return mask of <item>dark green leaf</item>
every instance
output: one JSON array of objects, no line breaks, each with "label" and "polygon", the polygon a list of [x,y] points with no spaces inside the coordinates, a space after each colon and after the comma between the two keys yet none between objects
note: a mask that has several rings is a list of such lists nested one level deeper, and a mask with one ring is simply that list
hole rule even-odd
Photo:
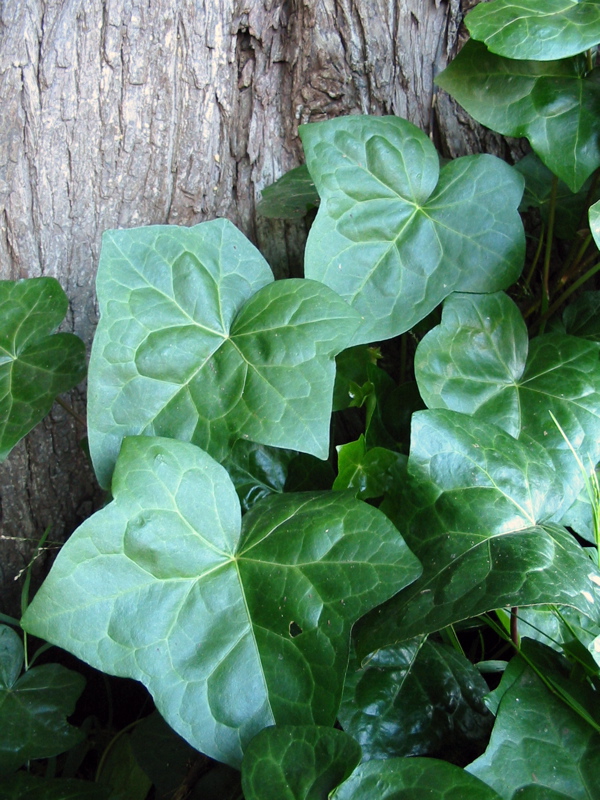
[{"label": "dark green leaf", "polygon": [[391,338],[411,328],[454,290],[487,292],[506,288],[518,278],[523,264],[524,239],[521,221],[517,211],[523,188],[522,177],[498,159],[485,155],[460,158],[440,169],[437,152],[425,133],[401,118],[349,116],[300,127],[309,168],[323,201],[308,237],[305,259],[305,276],[324,282],[348,301],[364,318],[353,340],[355,344]]},{"label": "dark green leaf", "polygon": [[448,646],[418,638],[376,652],[362,668],[355,658],[351,660],[345,683],[343,699],[338,716],[344,730],[355,738],[361,746],[365,760],[405,756],[427,755],[466,763],[483,750],[494,720],[482,700],[489,688],[477,669],[463,656]]},{"label": "dark green leaf", "polygon": [[235,486],[243,511],[249,510],[257,501],[270,494],[283,492],[288,476],[288,470],[290,463],[297,455],[295,451],[273,448],[240,439],[233,446],[230,453],[223,462]]},{"label": "dark green leaf", "polygon": [[559,526],[546,522],[561,499],[561,488],[545,450],[531,440],[518,442],[498,427],[455,412],[440,410],[415,413],[407,476],[382,505],[423,565],[423,576],[357,624],[358,650],[361,657],[380,647],[438,629],[497,607],[548,604],[573,606],[597,622],[600,597],[598,571],[574,538]]},{"label": "dark green leaf", "polygon": [[24,659],[23,644],[18,634],[11,628],[5,625],[0,625],[0,690],[10,690],[17,680],[22,670]]},{"label": "dark green leaf", "polygon": [[300,452],[289,464],[287,479],[284,488],[286,492],[322,491],[331,489],[335,478],[333,467],[329,461],[324,461]]},{"label": "dark green leaf", "polygon": [[112,796],[107,788],[91,782],[73,779],[63,779],[41,778],[24,772],[20,772],[3,779],[3,783],[0,787],[0,800],[112,800]]},{"label": "dark green leaf", "polygon": [[12,448],[39,422],[47,415],[58,395],[72,388],[84,378],[86,368],[84,343],[77,337],[67,333],[52,334],[62,321],[68,309],[68,300],[59,283],[54,278],[35,278],[19,281],[0,281],[0,461],[7,457]]},{"label": "dark green leaf", "polygon": [[136,761],[150,779],[160,800],[172,798],[185,779],[191,767],[196,760],[203,757],[168,726],[159,713],[155,711],[135,726],[130,738],[131,748]]},{"label": "dark green leaf", "polygon": [[483,41],[492,52],[510,59],[528,59],[542,61],[550,61],[573,56],[595,46],[600,40],[600,9],[597,0],[520,0],[495,0],[490,3],[481,3],[467,15],[465,22],[473,39]]},{"label": "dark green leaf", "polygon": [[112,744],[102,764],[102,769],[97,780],[101,784],[111,789],[111,800],[145,800],[152,784],[149,778],[138,763],[135,756],[128,736],[120,736]]},{"label": "dark green leaf", "polygon": [[262,189],[262,198],[256,209],[259,214],[266,217],[280,219],[300,219],[319,205],[319,197],[314,183],[306,165],[301,165],[289,171],[282,176],[273,184]]},{"label": "dark green leaf", "polygon": [[346,493],[272,495],[256,504],[241,522],[239,501],[228,474],[210,456],[187,442],[131,436],[124,441],[113,480],[114,501],[83,524],[64,545],[46,582],[26,612],[22,623],[28,630],[72,652],[103,671],[142,680],[154,696],[158,709],[167,722],[196,748],[217,759],[238,766],[246,743],[262,728],[274,724],[333,724],[341,696],[352,624],[368,610],[418,576],[421,568],[392,524],[377,510]]},{"label": "dark green leaf", "polygon": [[501,800],[500,796],[491,788],[462,769],[444,761],[428,758],[395,758],[384,761],[376,760],[361,764],[354,772],[331,796],[331,800],[424,800]]},{"label": "dark green leaf", "polygon": [[[66,718],[73,713],[76,702],[84,687],[85,682],[82,676],[57,664],[48,664],[30,669],[10,685],[0,685],[0,775],[4,775],[17,769],[31,759],[52,757],[71,748],[82,739],[82,732],[67,723]],[[0,673],[4,676],[14,677],[15,654],[11,647],[11,653],[6,648],[0,657],[9,659],[8,670],[5,663]]]},{"label": "dark green leaf", "polygon": [[600,110],[600,70],[594,69],[589,75],[585,75],[585,59],[577,57],[553,62],[516,61],[492,54],[481,42],[469,41],[450,65],[437,77],[436,82],[453,96],[478,122],[506,136],[527,137],[533,149],[550,170],[567,184],[573,192],[577,192],[589,176],[600,164],[600,143],[597,133],[597,121]]},{"label": "dark green leaf", "polygon": [[[520,657],[516,657],[515,670],[504,677],[510,684],[501,697],[497,718],[487,752],[471,764],[467,769],[493,787],[506,800],[516,797],[554,797],[556,792],[574,800],[589,800],[597,797],[600,783],[600,735],[573,710],[547,688],[541,677]],[[560,656],[550,654],[544,666],[544,678],[551,678],[561,673]],[[514,793],[532,784],[549,789],[549,793],[541,795],[531,790],[522,794]]]},{"label": "dark green leaf", "polygon": [[[585,216],[586,206],[589,201],[589,195],[592,179],[588,179],[584,184],[579,192],[573,193],[563,181],[558,181],[555,204],[554,234],[559,238],[570,242],[581,228],[585,226]],[[542,218],[547,224],[549,213],[551,196],[552,192],[553,174],[534,153],[529,153],[514,166],[525,177],[525,191],[521,205],[522,211],[532,208],[539,208]],[[599,199],[599,187],[596,186],[592,199]]]},{"label": "dark green leaf", "polygon": [[361,751],[357,743],[344,732],[331,728],[312,726],[277,726],[264,729],[250,743],[245,754],[242,766],[242,784],[246,800],[328,800],[331,791],[347,778],[360,761]]},{"label": "dark green leaf", "polygon": [[392,487],[394,480],[394,469],[399,462],[404,463],[407,457],[385,448],[377,447],[367,450],[365,438],[362,434],[359,440],[338,447],[338,475],[333,485],[333,489],[337,491],[348,489],[355,489],[358,497],[364,500],[383,496]]},{"label": "dark green leaf", "polygon": [[590,291],[582,294],[572,303],[566,308],[563,314],[563,320],[566,332],[571,335],[586,339],[590,341],[600,342],[600,291]]},{"label": "dark green leaf", "polygon": [[575,500],[583,485],[584,480],[577,462],[550,414],[554,414],[584,464],[600,461],[600,361],[598,345],[578,337],[555,333],[537,337],[528,344],[525,324],[515,304],[503,293],[492,295],[455,294],[446,301],[441,325],[429,332],[418,346],[415,361],[415,372],[421,393],[428,407],[450,408],[499,425],[520,439],[533,438],[547,450],[563,483],[562,502],[556,512],[556,521],[560,520]]},{"label": "dark green leaf", "polygon": [[275,282],[267,263],[249,241],[227,220],[216,220],[188,228],[162,226],[105,232],[98,274],[98,297],[102,315],[95,338],[90,365],[88,418],[90,448],[99,481],[107,487],[123,436],[133,434],[160,435],[190,441],[208,450],[219,461],[224,459],[237,439],[246,439],[261,444],[299,450],[324,458],[328,456],[329,419],[335,371],[334,356],[346,346],[357,325],[357,315],[333,291],[314,281],[287,280]]}]

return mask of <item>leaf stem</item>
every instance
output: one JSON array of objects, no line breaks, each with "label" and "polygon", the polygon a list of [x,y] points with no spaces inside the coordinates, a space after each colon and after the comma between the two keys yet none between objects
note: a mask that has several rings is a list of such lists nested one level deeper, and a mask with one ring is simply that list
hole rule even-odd
[{"label": "leaf stem", "polygon": [[534,256],[531,265],[530,269],[525,280],[525,287],[529,288],[532,279],[538,264],[544,244],[545,227],[543,221],[542,223],[540,233]]},{"label": "leaf stem", "polygon": [[542,283],[541,310],[542,314],[541,327],[541,333],[545,325],[545,315],[548,309],[550,300],[549,277],[553,243],[558,185],[558,177],[553,175],[549,207],[548,224],[546,235],[546,244],[544,256]]},{"label": "leaf stem", "polygon": [[84,417],[77,412],[67,403],[59,397],[57,395],[56,402],[70,415],[84,427],[87,427],[87,423]]},{"label": "leaf stem", "polygon": [[564,292],[556,300],[546,311],[540,318],[538,324],[540,324],[540,333],[543,332],[543,326],[547,320],[549,318],[557,311],[572,294],[600,270],[600,262],[598,262],[576,281]]}]

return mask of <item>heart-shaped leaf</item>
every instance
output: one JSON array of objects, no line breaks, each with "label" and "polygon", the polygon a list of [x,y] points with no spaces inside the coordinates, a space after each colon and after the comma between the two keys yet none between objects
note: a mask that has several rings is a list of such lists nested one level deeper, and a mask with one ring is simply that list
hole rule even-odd
[{"label": "heart-shaped leaf", "polygon": [[244,756],[242,767],[242,784],[246,800],[328,800],[331,791],[350,775],[361,759],[361,749],[354,739],[338,729],[315,726],[276,726],[264,729],[250,743]]},{"label": "heart-shaped leaf", "polygon": [[545,450],[532,440],[517,441],[500,428],[456,412],[438,410],[419,412],[413,416],[412,442],[406,478],[389,494],[381,508],[387,512],[423,565],[423,576],[359,622],[356,628],[358,653],[363,656],[383,646],[441,629],[448,625],[503,606],[549,604],[571,606],[598,621],[600,575],[585,552],[565,529],[546,521],[560,502],[562,489]]},{"label": "heart-shaped leaf", "polygon": [[578,57],[553,62],[517,61],[492,54],[482,43],[471,40],[463,48],[457,57],[436,79],[436,83],[451,94],[478,122],[506,136],[527,137],[533,149],[550,170],[567,184],[573,192],[577,192],[589,176],[600,164],[600,141],[597,134],[597,121],[600,110],[600,69],[586,74],[585,59]]},{"label": "heart-shaped leaf", "polygon": [[580,337],[595,342],[600,342],[600,291],[589,291],[583,293],[572,303],[566,308],[563,314],[563,320],[566,332],[571,335]]},{"label": "heart-shaped leaf", "polygon": [[44,277],[15,281],[0,281],[0,461],[6,458],[14,446],[39,422],[47,415],[58,395],[72,388],[83,379],[86,369],[84,344],[77,336],[67,333],[52,334],[63,320],[68,309],[68,300],[59,283],[53,278]]},{"label": "heart-shaped leaf", "polygon": [[90,449],[100,484],[108,486],[122,437],[133,434],[160,435],[191,441],[223,461],[237,439],[247,439],[261,444],[298,450],[324,458],[328,455],[329,420],[335,371],[334,356],[346,346],[357,325],[358,315],[330,289],[313,281],[290,280],[274,282],[271,271],[257,249],[227,220],[216,220],[188,228],[161,226],[108,232],[104,236],[98,275],[98,293],[101,315],[90,362],[88,421]]},{"label": "heart-shaped leaf", "polygon": [[598,344],[576,337],[555,332],[535,338],[528,344],[525,324],[515,304],[503,293],[488,296],[456,294],[446,300],[441,324],[428,333],[418,346],[415,361],[415,373],[423,399],[430,408],[449,408],[498,424],[515,437],[531,436],[548,451],[563,482],[563,501],[557,511],[556,521],[560,519],[577,497],[584,480],[576,460],[551,416],[552,412],[584,463],[600,461],[600,358]]},{"label": "heart-shaped leaf", "polygon": [[377,651],[362,667],[355,658],[351,658],[338,717],[344,730],[355,738],[362,748],[364,759],[384,759],[396,756],[436,756],[451,761],[453,755],[464,763],[480,753],[487,742],[493,719],[483,700],[489,689],[479,672],[466,658],[451,647],[418,637],[407,642]]},{"label": "heart-shaped leaf", "polygon": [[[545,681],[560,676],[559,657],[537,643],[531,642],[525,649],[527,660],[518,656],[513,659],[500,685],[508,684],[501,699],[496,722],[488,748],[483,755],[467,767],[468,771],[490,785],[504,798],[552,798],[564,796],[573,800],[587,800],[598,797],[598,787],[600,780],[600,735],[571,708],[548,689]],[[529,655],[546,650],[544,668],[541,676],[528,665]],[[523,792],[523,788],[533,785],[547,789],[549,793]]]},{"label": "heart-shaped leaf", "polygon": [[517,211],[523,188],[522,177],[500,160],[485,154],[456,159],[440,170],[437,152],[425,133],[400,118],[349,116],[300,127],[309,168],[322,200],[308,238],[305,257],[305,276],[325,282],[362,314],[364,320],[353,340],[355,344],[393,337],[412,327],[454,290],[488,292],[508,287],[521,273],[524,251],[523,227]]},{"label": "heart-shaped leaf", "polygon": [[255,210],[264,217],[279,219],[301,219],[310,211],[317,207],[320,201],[315,185],[306,165],[301,165],[282,175],[276,182],[262,190],[262,198]]},{"label": "heart-shaped leaf", "polygon": [[261,728],[274,724],[334,724],[348,658],[350,627],[362,614],[416,578],[421,568],[384,514],[344,492],[273,495],[256,504],[241,522],[239,501],[227,472],[206,453],[188,443],[148,437],[129,437],[124,441],[112,484],[113,502],[84,523],[64,545],[47,579],[21,621],[26,629],[68,650],[103,671],[140,680],[149,688],[164,719],[196,748],[231,765],[239,766],[244,746]]},{"label": "heart-shaped leaf", "polygon": [[394,758],[386,760],[373,760],[359,765],[350,778],[331,794],[331,800],[411,800],[467,800],[503,800],[494,790],[462,769],[447,762],[429,758]]},{"label": "heart-shaped leaf", "polygon": [[490,51],[507,58],[546,61],[556,60],[579,54],[600,42],[600,9],[597,0],[520,0],[495,0],[489,3],[481,3],[468,14],[465,21],[472,38],[485,42]]},{"label": "heart-shaped leaf", "polygon": [[56,664],[48,664],[32,668],[18,678],[23,661],[23,648],[17,633],[5,626],[0,626],[0,731],[0,775],[5,775],[17,769],[31,759],[52,757],[69,749],[83,739],[81,731],[67,723],[66,718],[72,714],[76,702],[84,687],[85,681],[81,675]]}]

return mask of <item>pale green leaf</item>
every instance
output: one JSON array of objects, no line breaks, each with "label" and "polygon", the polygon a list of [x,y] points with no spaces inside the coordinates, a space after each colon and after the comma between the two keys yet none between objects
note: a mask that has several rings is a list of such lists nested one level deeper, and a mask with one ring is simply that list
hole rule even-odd
[{"label": "pale green leaf", "polygon": [[331,290],[315,281],[288,280],[275,282],[267,264],[250,242],[227,220],[216,220],[188,228],[162,226],[107,232],[104,236],[97,283],[101,316],[90,360],[88,423],[91,454],[100,483],[107,488],[123,436],[138,434],[165,436],[195,443],[222,461],[238,439],[311,453],[323,459],[328,456],[329,419],[335,371],[334,356],[346,346],[358,323],[356,314]]},{"label": "pale green leaf", "polygon": [[410,329],[454,290],[487,292],[506,288],[518,278],[523,264],[524,240],[521,221],[517,212],[523,186],[522,178],[504,163],[488,154],[457,159],[440,170],[437,152],[426,135],[410,123],[400,118],[348,116],[300,127],[309,167],[322,201],[309,235],[305,255],[305,276],[324,282],[350,303],[364,319],[352,342],[356,344],[390,338]]},{"label": "pale green leaf", "polygon": [[207,454],[189,443],[146,437],[130,437],[124,440],[112,487],[114,501],[85,522],[69,539],[21,622],[27,630],[61,646],[102,671],[141,680],[153,694],[158,710],[170,725],[196,748],[219,760],[238,766],[246,743],[261,729],[272,724],[333,724],[341,696],[352,624],[365,612],[416,578],[421,568],[394,527],[381,512],[345,493],[332,492],[273,495],[256,504],[242,520],[236,491],[225,470]]},{"label": "pale green leaf", "polygon": [[481,3],[467,15],[465,21],[472,38],[484,42],[491,51],[506,58],[550,61],[573,56],[593,47],[600,42],[600,7],[597,0],[520,0],[495,0],[489,3]]}]

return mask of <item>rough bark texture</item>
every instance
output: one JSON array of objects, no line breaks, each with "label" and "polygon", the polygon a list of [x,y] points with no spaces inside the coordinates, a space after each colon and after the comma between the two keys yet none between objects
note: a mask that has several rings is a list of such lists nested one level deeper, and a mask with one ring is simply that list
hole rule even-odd
[{"label": "rough bark texture", "polygon": [[[259,245],[278,274],[298,274],[306,231],[304,225],[269,221],[255,217],[255,204],[262,188],[302,160],[297,125],[349,113],[397,114],[424,128],[448,156],[506,147],[500,140],[476,126],[445,97],[435,95],[433,80],[455,49],[466,0],[399,0],[0,0],[0,277],[10,279],[43,275],[58,277],[72,302],[66,326],[90,343],[97,320],[93,279],[104,229],[162,223],[189,225],[218,216],[228,217]],[[48,524],[52,526],[50,540],[58,542],[95,508],[100,498],[79,442],[86,431],[56,404],[52,414],[23,441],[0,469],[0,609],[15,611],[17,584],[13,578],[29,563],[35,544]],[[80,386],[68,400],[83,415],[85,390]]]}]

